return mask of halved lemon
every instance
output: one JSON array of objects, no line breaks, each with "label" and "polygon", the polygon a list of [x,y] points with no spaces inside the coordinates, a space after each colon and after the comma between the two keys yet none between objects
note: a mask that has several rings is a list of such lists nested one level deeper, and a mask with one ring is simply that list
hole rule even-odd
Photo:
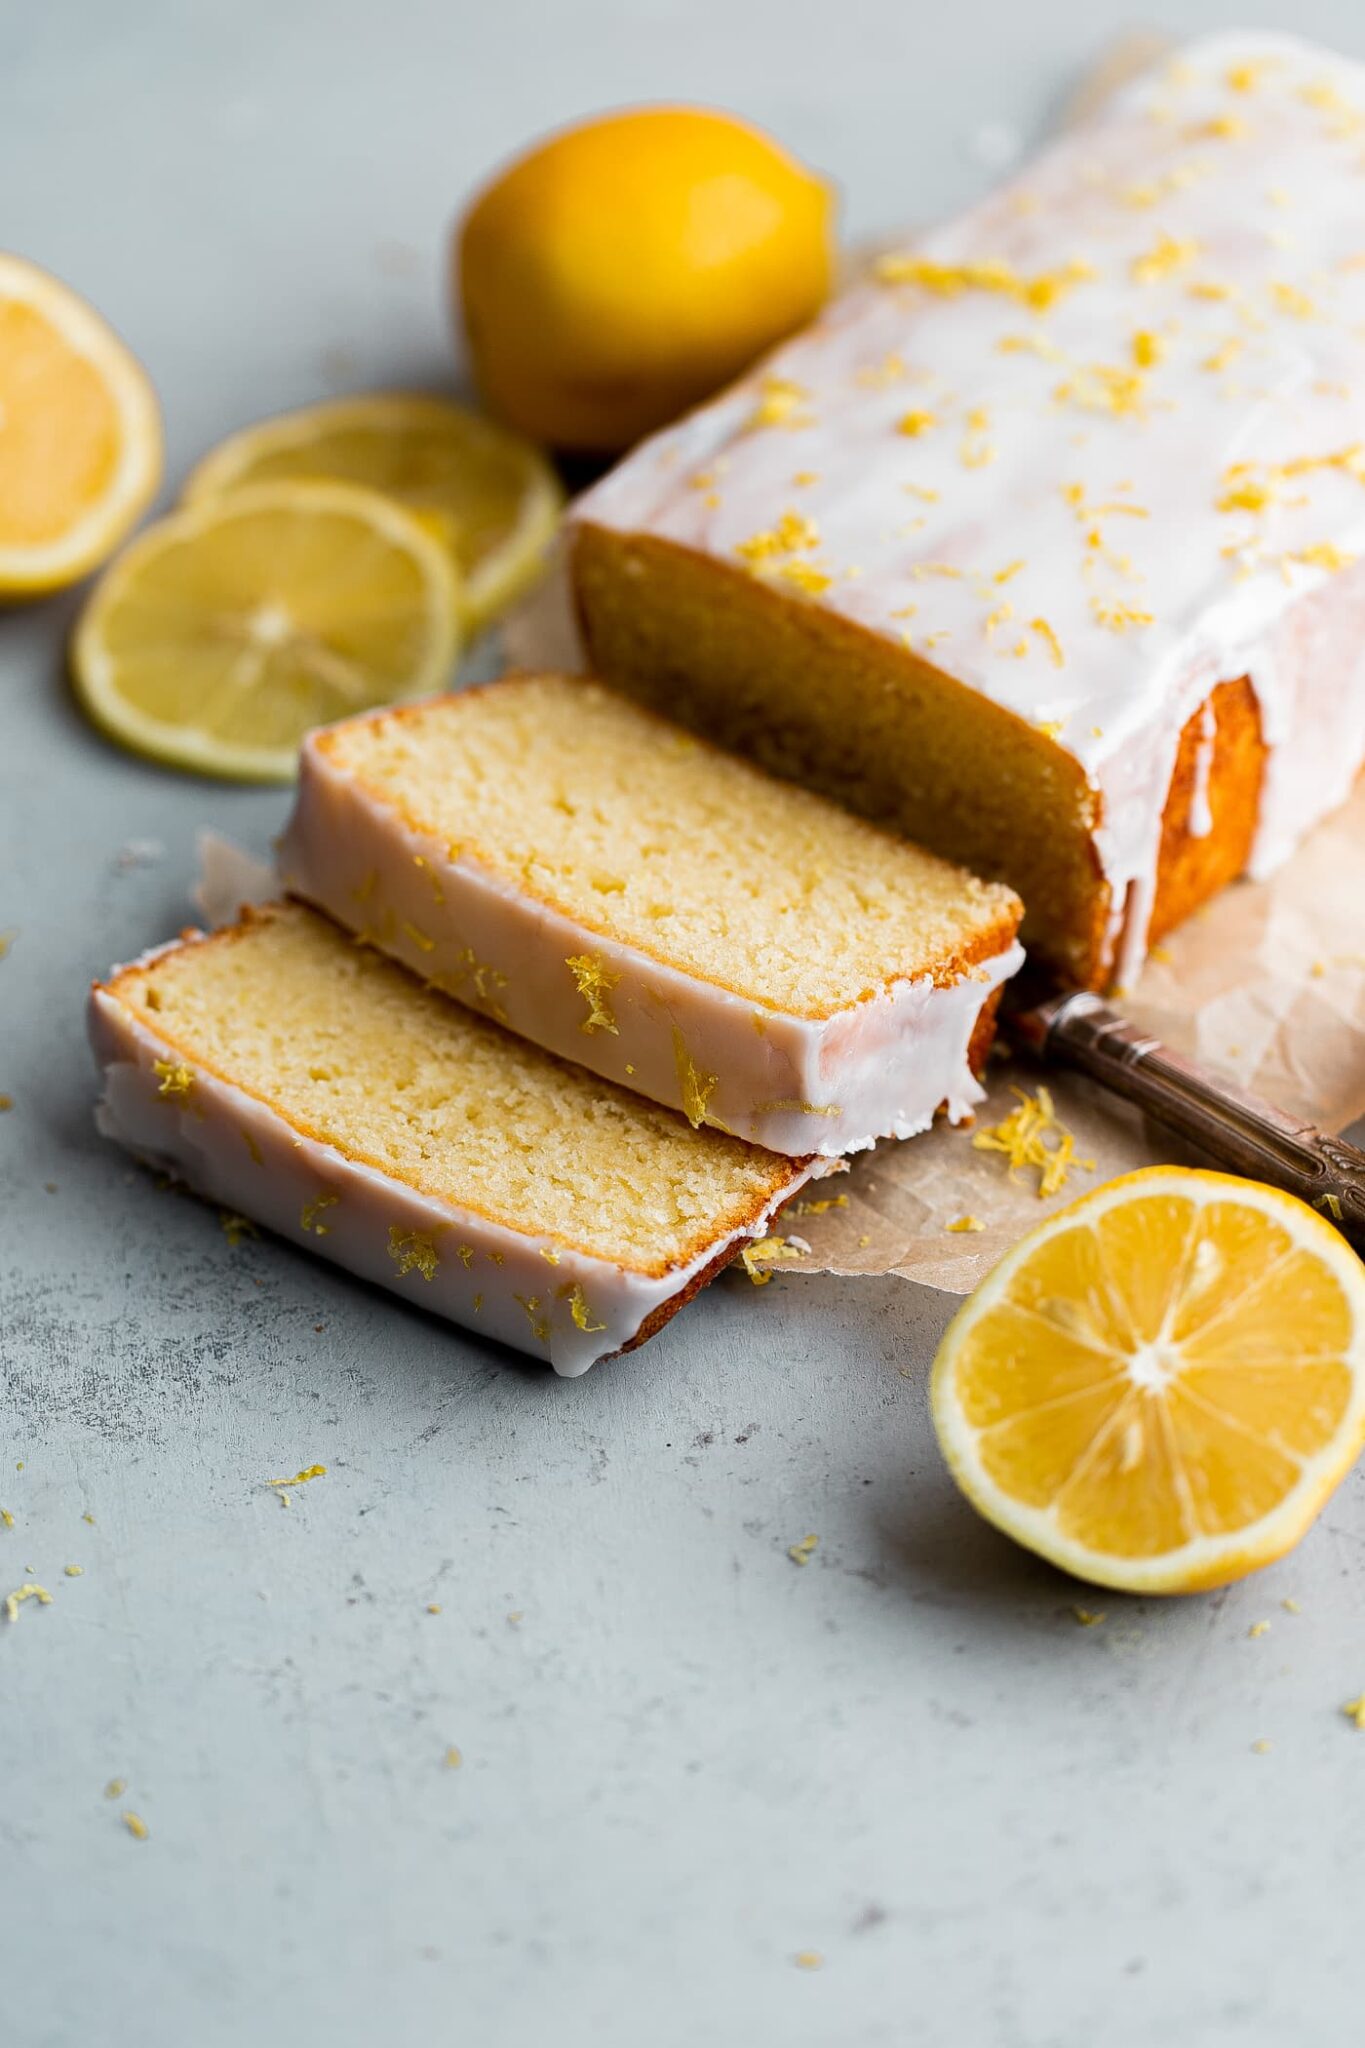
[{"label": "halved lemon", "polygon": [[286,478],[326,478],[362,484],[399,499],[448,548],[460,573],[464,622],[470,632],[479,631],[536,579],[558,522],[564,494],[549,463],[528,441],[453,403],[417,394],[381,393],[324,403],[259,423],[226,440],[200,463],[185,486],[185,503],[196,504],[231,489]]},{"label": "halved lemon", "polygon": [[932,1408],[939,1440],[957,1483],[985,1516],[1016,1540],[1082,1579],[1139,1593],[1187,1592],[1225,1584],[1281,1556],[1300,1539],[1365,1443],[1365,1266],[1328,1222],[1294,1197],[1222,1174],[1158,1167],[1119,1178],[1057,1213],[1010,1251],[959,1311],[943,1339],[933,1370]]},{"label": "halved lemon", "polygon": [[162,422],[155,392],[137,360],[99,314],[67,286],[26,260],[0,251],[0,598],[34,595],[66,586],[97,566],[127,533],[155,494],[162,474]]},{"label": "halved lemon", "polygon": [[175,766],[235,780],[284,781],[294,776],[298,744],[305,730],[374,705],[434,692],[446,684],[459,647],[459,584],[448,554],[413,515],[384,495],[350,485],[300,482],[262,485],[185,509],[149,528],[104,574],[79,621],[71,650],[75,688],[92,718],[122,744]]}]

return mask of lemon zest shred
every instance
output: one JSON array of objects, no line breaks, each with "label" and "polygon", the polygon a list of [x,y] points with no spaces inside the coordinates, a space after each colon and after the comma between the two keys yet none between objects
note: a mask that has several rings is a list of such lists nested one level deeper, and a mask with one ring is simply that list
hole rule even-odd
[{"label": "lemon zest shred", "polygon": [[579,1028],[587,1036],[601,1030],[619,1036],[619,1029],[607,997],[620,981],[620,973],[608,968],[600,955],[583,954],[567,957],[565,962],[573,976],[579,993],[588,1005],[588,1015]]},{"label": "lemon zest shred", "polygon": [[412,1231],[405,1232],[399,1224],[393,1224],[389,1228],[388,1249],[397,1267],[396,1277],[401,1278],[414,1269],[429,1283],[434,1280],[441,1258],[431,1235]]},{"label": "lemon zest shred", "polygon": [[719,1075],[703,1073],[694,1062],[681,1031],[675,1026],[672,1033],[675,1068],[684,1113],[694,1129],[700,1127],[707,1117],[708,1105],[719,1080]]},{"label": "lemon zest shred", "polygon": [[191,1069],[184,1063],[161,1059],[156,1059],[153,1064],[153,1070],[159,1081],[158,1095],[166,1098],[187,1100],[192,1092],[195,1077]]},{"label": "lemon zest shred", "polygon": [[300,1226],[304,1230],[320,1237],[329,1234],[330,1225],[317,1222],[318,1216],[326,1210],[337,1205],[340,1199],[336,1193],[324,1192],[303,1205],[300,1214]]},{"label": "lemon zest shred", "polygon": [[[1011,1091],[1018,1099],[1018,1107],[997,1124],[980,1128],[972,1134],[973,1149],[998,1152],[1008,1159],[1011,1179],[1025,1168],[1035,1168],[1040,1176],[1036,1192],[1040,1200],[1049,1197],[1064,1188],[1074,1167],[1093,1172],[1095,1162],[1077,1155],[1074,1134],[1057,1118],[1050,1090],[1040,1083],[1035,1096],[1015,1087]],[[1056,1140],[1051,1146],[1045,1141],[1051,1136]]]},{"label": "lemon zest shred", "polygon": [[818,1534],[811,1533],[788,1547],[787,1554],[793,1563],[800,1567],[807,1566],[819,1544]]},{"label": "lemon zest shred", "polygon": [[755,1286],[766,1285],[772,1276],[774,1266],[799,1262],[806,1255],[781,1236],[771,1235],[751,1242],[741,1252],[740,1259],[746,1273]]},{"label": "lemon zest shred", "polygon": [[1077,285],[1092,280],[1095,274],[1089,263],[1073,259],[1053,270],[1027,278],[1002,259],[982,259],[959,264],[949,264],[908,254],[891,254],[880,259],[874,271],[879,281],[891,285],[910,284],[941,297],[956,297],[969,290],[997,293],[1023,304],[1035,311],[1046,311]]},{"label": "lemon zest shred", "polygon": [[597,1333],[606,1330],[606,1323],[592,1320],[591,1311],[581,1283],[575,1282],[571,1286],[559,1289],[560,1297],[567,1300],[572,1320],[579,1330],[586,1333]]},{"label": "lemon zest shred", "polygon": [[522,1307],[528,1318],[535,1340],[548,1344],[550,1332],[549,1318],[541,1313],[542,1305],[540,1297],[535,1295],[527,1297],[515,1292],[514,1299]]},{"label": "lemon zest shred", "polygon": [[966,1214],[945,1225],[946,1231],[951,1234],[966,1233],[978,1233],[984,1231],[986,1226],[980,1218],[971,1214]]},{"label": "lemon zest shred", "polygon": [[3,1605],[6,1620],[12,1624],[17,1622],[21,1606],[32,1600],[43,1606],[53,1605],[52,1596],[41,1584],[30,1581],[24,1583],[10,1593],[5,1599]]}]

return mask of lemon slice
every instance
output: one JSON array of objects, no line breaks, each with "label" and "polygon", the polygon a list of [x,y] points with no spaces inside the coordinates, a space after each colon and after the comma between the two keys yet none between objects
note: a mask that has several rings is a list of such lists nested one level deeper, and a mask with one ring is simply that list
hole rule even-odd
[{"label": "lemon slice", "polygon": [[464,622],[471,633],[478,631],[536,579],[558,522],[564,494],[550,465],[530,443],[457,405],[418,394],[374,394],[321,404],[259,423],[228,439],[206,457],[191,475],[183,496],[193,505],[231,489],[278,479],[331,478],[384,491],[406,505],[448,548],[460,573]]},{"label": "lemon slice", "polygon": [[431,693],[446,684],[459,644],[458,580],[446,551],[408,511],[380,494],[350,485],[300,482],[264,485],[198,504],[150,527],[104,574],[79,621],[71,651],[75,688],[92,718],[122,744],[178,767],[236,780],[282,781],[293,778],[299,738],[311,727],[380,703]]},{"label": "lemon slice", "polygon": [[161,419],[156,396],[142,368],[106,322],[76,293],[28,261],[0,252],[0,598],[42,593],[72,583],[106,558],[144,510],[158,487],[162,471]]},{"label": "lemon slice", "polygon": [[956,1481],[982,1514],[1017,1540],[1082,1579],[1142,1593],[1194,1591],[1227,1583],[1281,1556],[1302,1536],[1365,1442],[1365,1266],[1324,1218],[1289,1195],[1221,1174],[1155,1167],[1115,1180],[1056,1214],[1008,1253],[953,1319],[934,1363],[931,1403],[938,1437]]}]

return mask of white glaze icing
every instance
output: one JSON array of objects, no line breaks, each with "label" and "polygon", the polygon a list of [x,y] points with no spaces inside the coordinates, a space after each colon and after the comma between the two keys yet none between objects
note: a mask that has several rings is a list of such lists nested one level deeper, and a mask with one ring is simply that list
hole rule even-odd
[{"label": "white glaze icing", "polygon": [[1213,818],[1210,800],[1210,776],[1217,731],[1215,700],[1210,696],[1200,709],[1193,769],[1193,781],[1186,828],[1191,838],[1205,838],[1212,831]]},{"label": "white glaze icing", "polygon": [[[811,1179],[831,1169],[824,1162],[793,1162],[791,1178],[754,1224],[715,1238],[698,1257],[661,1275],[650,1275],[517,1231],[486,1216],[428,1196],[325,1143],[302,1137],[286,1119],[250,1093],[198,1068],[187,1096],[166,1095],[154,1064],[182,1057],[104,987],[95,987],[89,1004],[89,1033],[105,1085],[95,1116],[101,1132],[213,1201],[440,1316],[547,1363],[562,1376],[577,1376],[630,1341],[653,1312],[682,1292],[720,1255],[764,1234],[775,1211]],[[139,966],[175,949],[176,942],[144,955]]]},{"label": "white glaze icing", "polygon": [[[779,1153],[833,1157],[868,1147],[883,1137],[907,1138],[929,1127],[940,1104],[958,1122],[984,1095],[968,1064],[968,1047],[984,1002],[1023,962],[1022,948],[1012,944],[950,985],[936,986],[929,975],[896,980],[876,996],[819,1021],[756,1005],[751,1000],[581,925],[437,838],[414,830],[393,806],[375,797],[310,738],[303,747],[297,803],[278,849],[283,885],[359,932],[425,980],[548,1049],[641,1094],[691,1114],[704,1104],[704,1121]],[[597,962],[609,987],[596,1005],[583,993],[569,961]]]},{"label": "white glaze icing", "polygon": [[[646,444],[578,503],[580,520],[663,537],[759,574],[875,633],[909,645],[938,669],[1054,735],[1105,799],[1097,846],[1109,883],[1121,978],[1143,952],[1165,801],[1182,727],[1218,680],[1249,674],[1273,754],[1264,780],[1254,868],[1261,873],[1345,793],[1365,751],[1365,667],[1356,651],[1365,610],[1365,568],[1345,566],[1365,548],[1365,70],[1291,37],[1239,32],[1206,38],[1145,76],[972,212],[926,236],[725,395]],[[1306,664],[1305,649],[1350,617],[1336,670]]]}]

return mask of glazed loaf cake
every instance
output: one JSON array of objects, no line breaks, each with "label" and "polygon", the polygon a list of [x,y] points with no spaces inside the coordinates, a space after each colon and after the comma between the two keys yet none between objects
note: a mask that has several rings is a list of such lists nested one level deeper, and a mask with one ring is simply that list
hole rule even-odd
[{"label": "glazed loaf cake", "polygon": [[596,684],[557,676],[525,676],[348,721],[310,736],[303,748],[298,803],[278,849],[283,883],[441,989],[543,1046],[706,1123],[790,1155],[836,1155],[927,1128],[942,1105],[957,1120],[982,1098],[973,1070],[985,1064],[1001,982],[1020,964],[1017,898],[717,749]]},{"label": "glazed loaf cake", "polygon": [[104,1132],[206,1196],[426,1308],[577,1376],[602,1356],[639,1345],[766,1226],[774,1212],[822,1166],[776,1156],[686,1121],[541,1052],[437,994],[303,905],[275,905],[207,937],[195,933],[117,971],[92,991],[89,1028],[105,1086],[98,1119]]},{"label": "glazed loaf cake", "polygon": [[1365,351],[1365,70],[1284,36],[1234,34],[1204,40],[1145,77],[969,215],[893,255],[750,378],[641,448],[578,504],[573,547],[575,590],[593,666],[610,682],[1021,893],[1025,940],[1062,975],[1085,985],[1129,977],[1149,943],[1239,872],[1266,872],[1351,786],[1365,743]]}]

